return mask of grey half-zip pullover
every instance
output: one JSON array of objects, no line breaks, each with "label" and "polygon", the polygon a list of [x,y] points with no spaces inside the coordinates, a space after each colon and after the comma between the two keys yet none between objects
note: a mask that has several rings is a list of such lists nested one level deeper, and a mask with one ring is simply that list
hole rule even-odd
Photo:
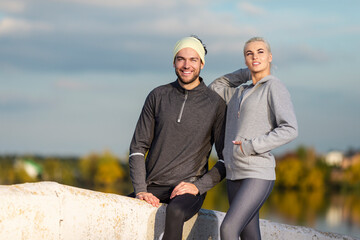
[{"label": "grey half-zip pullover", "polygon": [[[219,159],[223,159],[222,155],[226,106],[224,100],[217,94],[208,88],[200,78],[201,84],[192,90],[184,90],[177,81],[155,88],[148,96],[145,102],[131,142],[129,162],[131,179],[136,193],[146,191],[149,184],[154,184],[166,186],[175,186],[182,181],[193,182],[199,190],[200,194],[204,193],[225,177],[225,168],[221,160],[208,173],[208,159],[214,142]],[[144,157],[147,153],[146,162]]]}]

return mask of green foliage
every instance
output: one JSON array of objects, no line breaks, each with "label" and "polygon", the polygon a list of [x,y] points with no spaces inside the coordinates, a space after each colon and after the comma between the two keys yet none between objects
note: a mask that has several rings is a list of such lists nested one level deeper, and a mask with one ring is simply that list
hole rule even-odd
[{"label": "green foliage", "polygon": [[321,190],[325,189],[325,172],[322,170],[316,167],[308,169],[306,175],[299,185],[301,189],[314,191]]},{"label": "green foliage", "polygon": [[[119,159],[108,150],[100,154],[93,153],[81,158],[71,157],[56,157],[26,156],[0,156],[0,184],[4,185],[40,181],[54,181],[63,184],[100,191],[116,193],[123,195],[129,194],[132,188],[128,172],[128,166],[123,160]],[[30,175],[25,166],[24,161],[31,161],[42,169],[36,176]]]},{"label": "green foliage", "polygon": [[344,179],[344,185],[349,186],[356,186],[359,190],[360,188],[360,158],[359,161],[353,165],[346,169]]},{"label": "green foliage", "polygon": [[[133,191],[129,173],[129,168],[127,159],[120,159],[107,150],[101,153],[92,153],[80,158],[74,157],[64,157],[20,156],[12,155],[0,156],[0,184],[4,185],[28,182],[41,181],[55,181],[60,183],[99,191],[109,192],[126,195]],[[274,191],[278,189],[283,189],[314,192],[326,192],[335,189],[355,190],[360,191],[360,159],[354,164],[346,170],[339,169],[335,169],[327,165],[321,156],[317,155],[314,149],[301,146],[296,150],[277,157],[277,165],[276,170],[277,178]],[[226,180],[224,180],[208,192],[203,207],[205,208],[226,211],[228,208],[228,204],[226,188]],[[41,170],[37,175],[30,174],[24,166],[24,161],[29,161],[40,166]],[[330,175],[335,171],[341,171],[342,180],[337,182],[332,181]],[[209,170],[216,163],[217,159],[211,156],[209,162]]]},{"label": "green foliage", "polygon": [[14,164],[14,158],[16,157],[10,156],[3,156],[5,157],[0,157],[0,184],[3,185],[12,184],[16,182],[15,178],[15,170],[13,166]]},{"label": "green foliage", "polygon": [[307,149],[301,145],[294,153],[290,153],[286,154],[278,159],[277,163],[276,172],[277,179],[275,187],[282,189],[294,189],[310,191],[321,191],[325,190],[329,185],[329,181],[330,171],[329,167],[325,165],[323,159],[317,156],[313,149]]},{"label": "green foliage", "polygon": [[119,193],[121,187],[121,183],[125,178],[126,174],[118,159],[109,151],[105,151],[104,153],[99,155],[94,153],[84,157],[80,161],[79,165],[82,181],[83,179],[84,184],[90,188],[100,191],[106,192]]},{"label": "green foliage", "polygon": [[43,171],[42,180],[47,181],[53,181],[68,185],[75,185],[77,184],[76,177],[76,170],[77,168],[76,163],[75,165],[73,161],[68,160],[64,160],[52,157],[48,157],[50,158],[46,158],[43,162]]},{"label": "green foliage", "polygon": [[287,188],[294,188],[298,187],[301,180],[302,179],[303,179],[305,174],[307,173],[303,170],[305,170],[305,163],[296,157],[292,157],[291,155],[291,157],[287,157],[277,164],[277,170],[276,168],[277,175],[277,179],[276,183],[278,187]]}]

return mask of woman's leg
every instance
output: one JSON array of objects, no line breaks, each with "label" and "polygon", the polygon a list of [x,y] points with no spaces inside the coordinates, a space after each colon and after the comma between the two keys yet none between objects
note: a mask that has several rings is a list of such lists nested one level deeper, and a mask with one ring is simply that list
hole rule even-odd
[{"label": "woman's leg", "polygon": [[228,180],[227,185],[230,207],[221,225],[220,232],[222,240],[231,240],[238,239],[240,235],[242,240],[252,239],[250,240],[261,239],[259,224],[259,211],[261,207],[270,194],[274,185],[274,181],[270,180],[254,179],[243,179],[234,181]]}]

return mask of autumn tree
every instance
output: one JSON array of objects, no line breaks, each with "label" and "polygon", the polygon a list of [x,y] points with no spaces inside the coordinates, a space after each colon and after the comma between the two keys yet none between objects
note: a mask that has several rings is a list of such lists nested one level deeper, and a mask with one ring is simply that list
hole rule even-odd
[{"label": "autumn tree", "polygon": [[82,179],[86,186],[95,190],[107,192],[120,193],[122,181],[125,176],[124,170],[120,164],[118,159],[109,151],[105,151],[105,152],[99,155],[94,153],[84,157],[80,161],[79,166]]}]

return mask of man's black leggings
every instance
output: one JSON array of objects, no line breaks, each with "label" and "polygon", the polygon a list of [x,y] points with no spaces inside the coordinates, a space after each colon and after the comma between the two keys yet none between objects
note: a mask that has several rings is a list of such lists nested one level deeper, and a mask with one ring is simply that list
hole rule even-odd
[{"label": "man's black leggings", "polygon": [[184,223],[196,214],[200,210],[205,198],[206,194],[201,195],[197,195],[187,194],[177,196],[171,200],[170,197],[171,193],[174,187],[165,186],[149,185],[146,190],[151,193],[158,198],[159,198],[160,202],[169,204],[166,209],[165,229],[164,234],[162,240],[182,240],[183,227]]},{"label": "man's black leggings", "polygon": [[244,179],[232,181],[233,180],[227,180],[227,188],[230,206],[221,225],[220,230],[221,240],[232,240],[241,238],[241,240],[260,240],[261,238],[259,222],[259,210],[272,191],[275,181],[271,180],[254,179],[248,178],[250,179]]}]

